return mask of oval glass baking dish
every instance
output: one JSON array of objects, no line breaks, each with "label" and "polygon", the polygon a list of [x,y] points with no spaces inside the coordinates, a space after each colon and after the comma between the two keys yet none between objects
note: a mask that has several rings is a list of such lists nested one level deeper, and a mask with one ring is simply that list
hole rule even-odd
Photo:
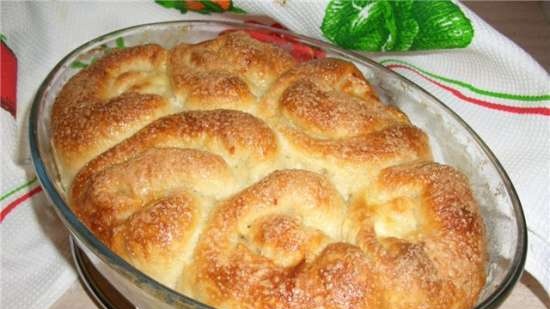
[{"label": "oval glass baking dish", "polygon": [[326,43],[278,29],[254,24],[213,21],[176,21],[141,25],[117,31],[99,37],[81,46],[70,53],[55,66],[40,87],[34,100],[30,116],[30,145],[33,164],[41,184],[59,216],[78,244],[100,272],[131,302],[138,308],[205,308],[209,307],[166,287],[144,274],[115,254],[94,236],[88,228],[75,216],[66,203],[65,192],[61,184],[51,144],[50,116],[53,103],[64,83],[82,67],[123,43],[127,46],[149,43],[156,43],[166,47],[171,47],[180,42],[195,43],[213,38],[223,31],[238,29],[281,35],[297,43],[312,47],[314,51],[321,50],[322,54],[351,61],[360,69],[375,89],[384,103],[396,105],[409,116],[411,122],[427,133],[434,153],[435,161],[451,165],[459,169],[469,177],[475,195],[479,203],[487,231],[488,256],[487,281],[475,308],[496,308],[506,297],[522,273],[527,249],[526,227],[521,205],[512,184],[499,162],[485,144],[467,124],[444,104],[412,82],[369,59],[361,55],[340,49]]}]

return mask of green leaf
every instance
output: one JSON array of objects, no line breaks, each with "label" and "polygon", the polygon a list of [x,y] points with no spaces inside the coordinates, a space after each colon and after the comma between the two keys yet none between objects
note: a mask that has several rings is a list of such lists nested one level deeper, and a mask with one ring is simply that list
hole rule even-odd
[{"label": "green leaf", "polygon": [[392,6],[388,0],[364,0],[360,1],[338,0],[332,0],[327,6],[321,29],[323,33],[328,39],[342,47],[367,51],[391,50],[396,42],[397,34],[397,25],[395,20]]},{"label": "green leaf", "polygon": [[76,69],[80,69],[88,67],[88,64],[84,63],[80,61],[73,61],[70,65],[71,68]]},{"label": "green leaf", "polygon": [[397,31],[396,43],[391,50],[396,51],[405,51],[410,49],[419,30],[418,24],[412,16],[412,10],[413,0],[405,0],[399,1],[391,2],[395,16]]},{"label": "green leaf", "polygon": [[414,1],[412,11],[414,18],[418,23],[419,27],[419,32],[411,48],[416,50],[454,48],[460,48],[468,46],[471,42],[474,34],[474,30],[470,21],[463,13],[457,5],[449,1]]},{"label": "green leaf", "polygon": [[0,34],[0,42],[4,42],[5,43],[7,39],[5,35],[1,33]]},{"label": "green leaf", "polygon": [[404,51],[414,49],[432,49],[465,47],[470,43],[473,37],[473,27],[458,6],[448,0],[441,1],[409,0],[331,0],[326,7],[321,29],[324,36],[332,42],[342,47],[366,51]]},{"label": "green leaf", "polygon": [[202,0],[201,3],[206,7],[202,10],[204,10],[208,12],[222,13],[223,11],[223,10],[219,5],[208,0]]},{"label": "green leaf", "polygon": [[180,11],[182,13],[186,13],[187,11],[187,9],[183,0],[175,1],[177,0],[155,0],[155,4],[156,3],[166,8],[176,9]]},{"label": "green leaf", "polygon": [[343,27],[345,16],[354,15],[354,10],[350,1],[342,1],[334,0],[330,1],[325,10],[325,15],[321,26],[321,30],[326,38],[335,43],[335,39],[339,29]]},{"label": "green leaf", "polygon": [[124,39],[123,37],[120,37],[115,40],[116,46],[118,48],[125,48],[125,44]]},{"label": "green leaf", "polygon": [[379,5],[383,7],[381,10],[383,15],[384,23],[385,28],[388,30],[388,34],[387,38],[385,42],[381,48],[382,51],[392,50],[396,42],[398,34],[398,30],[393,8],[390,2],[383,1],[385,2],[379,2]]},{"label": "green leaf", "polygon": [[246,14],[248,13],[244,10],[235,6],[232,5],[234,4],[232,4],[230,9],[227,11],[237,14]]}]

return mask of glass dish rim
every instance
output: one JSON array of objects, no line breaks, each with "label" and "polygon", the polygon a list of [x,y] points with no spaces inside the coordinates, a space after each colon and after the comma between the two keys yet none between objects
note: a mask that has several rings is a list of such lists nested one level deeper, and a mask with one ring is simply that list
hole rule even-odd
[{"label": "glass dish rim", "polygon": [[48,74],[40,86],[33,100],[29,120],[29,142],[32,162],[41,186],[52,203],[57,214],[69,230],[104,262],[111,266],[124,276],[133,276],[136,280],[165,295],[173,302],[186,303],[207,308],[211,307],[161,284],[131,265],[113,252],[98,239],[94,235],[76,216],[70,209],[54,185],[45,167],[40,150],[37,131],[40,104],[53,80],[63,67],[67,61],[87,48],[116,35],[125,35],[142,28],[180,24],[185,25],[218,25],[232,28],[265,30],[297,38],[321,49],[343,55],[355,62],[365,63],[389,74],[410,85],[437,103],[469,133],[494,166],[506,188],[507,193],[511,201],[516,219],[516,226],[518,230],[518,244],[512,260],[512,266],[498,287],[482,302],[477,305],[476,309],[497,307],[509,294],[522,273],[527,253],[527,231],[525,218],[519,197],[508,175],[492,151],[470,126],[457,114],[445,104],[419,85],[398,73],[391,70],[364,55],[357,52],[345,50],[323,41],[277,28],[264,25],[247,23],[238,21],[189,19],[158,22],[141,24],[116,30],[99,36],[75,48],[60,60]]}]

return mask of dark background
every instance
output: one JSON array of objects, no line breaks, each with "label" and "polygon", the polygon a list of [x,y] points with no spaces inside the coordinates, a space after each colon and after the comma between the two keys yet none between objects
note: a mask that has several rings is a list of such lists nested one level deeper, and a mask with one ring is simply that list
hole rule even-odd
[{"label": "dark background", "polygon": [[549,72],[550,70],[550,1],[464,1],[463,3],[483,19],[497,30],[509,38],[529,53],[534,58]]}]

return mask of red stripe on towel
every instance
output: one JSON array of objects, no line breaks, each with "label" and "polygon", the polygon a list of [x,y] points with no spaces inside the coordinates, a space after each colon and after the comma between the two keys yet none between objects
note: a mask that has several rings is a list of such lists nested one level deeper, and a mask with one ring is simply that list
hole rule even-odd
[{"label": "red stripe on towel", "polygon": [[487,101],[467,96],[458,90],[448,86],[442,84],[436,81],[425,76],[416,70],[411,68],[404,65],[392,64],[387,66],[387,67],[392,69],[395,68],[405,69],[413,72],[420,76],[426,80],[449,92],[454,96],[466,102],[475,104],[484,107],[491,109],[507,112],[519,114],[535,114],[547,116],[550,116],[550,108],[542,107],[525,107],[511,106]]},{"label": "red stripe on towel", "polygon": [[34,195],[42,191],[42,187],[38,186],[10,203],[0,212],[0,224],[6,218],[8,214],[18,206],[28,199],[32,197]]}]

